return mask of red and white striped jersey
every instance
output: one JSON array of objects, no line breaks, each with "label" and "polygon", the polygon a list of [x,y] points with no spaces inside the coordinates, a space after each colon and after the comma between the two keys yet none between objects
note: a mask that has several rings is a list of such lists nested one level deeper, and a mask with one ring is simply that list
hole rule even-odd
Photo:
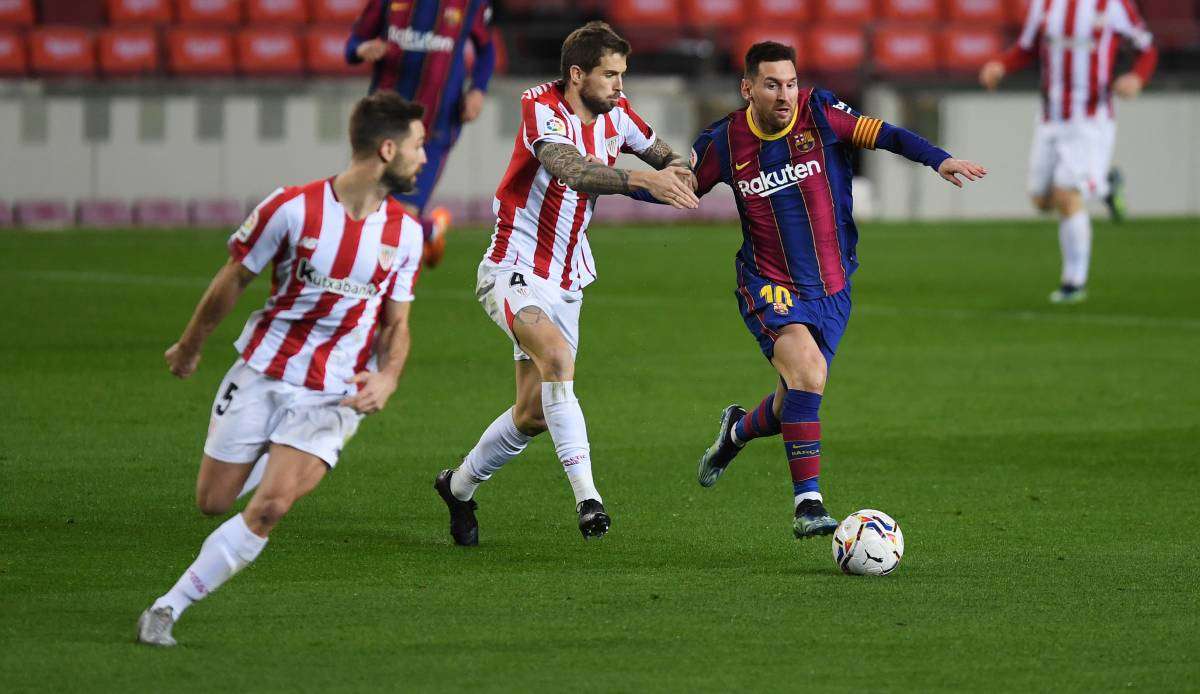
[{"label": "red and white striped jersey", "polygon": [[1013,71],[1031,63],[1036,56],[1040,60],[1043,120],[1059,122],[1085,117],[1110,119],[1114,116],[1109,88],[1112,80],[1119,37],[1127,38],[1140,54],[1133,68],[1146,82],[1152,74],[1157,60],[1157,52],[1150,34],[1131,0],[1030,0],[1029,10],[1018,42],[1003,58],[1007,71]]},{"label": "red and white striped jersey", "polygon": [[384,299],[401,302],[411,301],[424,243],[420,222],[405,212],[401,203],[390,197],[362,221],[351,220],[333,190],[332,179],[323,179],[301,186],[278,189],[260,204],[229,240],[230,256],[257,274],[273,261],[272,290],[264,308],[251,314],[235,346],[248,366],[270,377],[318,391],[350,393],[356,387],[346,382],[356,373],[374,366],[374,338]]},{"label": "red and white striped jersey", "polygon": [[643,153],[656,141],[653,131],[630,107],[624,97],[611,112],[597,116],[592,123],[584,124],[567,103],[561,83],[549,82],[524,91],[521,102],[522,120],[510,164],[498,188],[494,202],[497,224],[484,260],[500,267],[526,267],[539,277],[559,282],[563,289],[578,290],[596,278],[595,265],[586,234],[597,196],[575,191],[551,176],[535,156],[535,143],[552,142],[572,145],[583,155],[593,155],[609,166],[614,164],[620,152]]}]

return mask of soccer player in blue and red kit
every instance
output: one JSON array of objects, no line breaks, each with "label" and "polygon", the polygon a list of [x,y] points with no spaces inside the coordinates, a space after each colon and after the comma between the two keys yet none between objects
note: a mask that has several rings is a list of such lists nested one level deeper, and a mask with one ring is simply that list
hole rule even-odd
[{"label": "soccer player in blue and red kit", "polygon": [[[397,196],[410,212],[421,219],[426,241],[424,263],[428,268],[438,265],[445,249],[445,233],[451,221],[449,211],[439,206],[426,215],[425,209],[463,125],[477,118],[483,108],[484,98],[495,64],[495,50],[490,23],[492,11],[490,0],[368,0],[346,44],[346,60],[351,63],[373,62],[371,93],[381,89],[396,90],[402,97],[425,107],[424,126],[428,135],[425,148],[428,160],[412,192]],[[468,73],[465,51],[470,42],[476,58]]]},{"label": "soccer player in blue and red kit", "polygon": [[750,104],[713,124],[697,138],[692,154],[699,196],[721,181],[733,188],[742,225],[743,242],[736,256],[737,296],[743,319],[781,379],[776,389],[749,413],[736,404],[723,410],[718,438],[699,460],[698,480],[703,487],[711,487],[742,448],[752,439],[781,434],[792,477],[795,504],[793,530],[797,538],[831,534],[838,525],[825,509],[819,487],[821,439],[819,411],[828,371],[851,312],[851,276],[858,265],[856,249],[858,234],[852,215],[850,151],[854,148],[886,149],[928,166],[949,181],[962,188],[958,175],[974,181],[986,174],[984,167],[955,158],[912,132],[857,113],[827,90],[798,87],[794,48],[767,41],[751,47],[746,56],[742,95]]}]

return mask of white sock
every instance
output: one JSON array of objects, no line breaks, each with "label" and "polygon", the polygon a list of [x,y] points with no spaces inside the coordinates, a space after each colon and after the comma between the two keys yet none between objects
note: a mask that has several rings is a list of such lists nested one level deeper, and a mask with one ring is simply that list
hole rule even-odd
[{"label": "white sock", "polygon": [[264,452],[253,465],[250,473],[236,499],[241,499],[255,490],[261,482],[266,468],[268,455]]},{"label": "white sock", "polygon": [[203,544],[198,556],[169,591],[155,601],[153,607],[171,606],[175,620],[194,602],[202,599],[215,590],[236,573],[254,561],[269,541],[254,534],[248,527],[240,513],[230,518],[209,535]]},{"label": "white sock", "polygon": [[472,497],[479,484],[488,479],[501,467],[521,453],[533,438],[516,428],[513,417],[513,408],[509,408],[489,425],[474,448],[470,451],[453,474],[450,481],[451,492],[458,499],[464,501]]},{"label": "white sock", "polygon": [[558,456],[574,492],[576,506],[588,499],[602,500],[595,487],[592,475],[589,444],[582,410],[573,391],[573,381],[543,382],[541,388],[543,413]]},{"label": "white sock", "polygon": [[823,502],[823,496],[818,492],[805,492],[794,496],[794,508],[799,506],[804,500],[814,500]]},{"label": "white sock", "polygon": [[1092,241],[1092,229],[1090,219],[1086,210],[1082,209],[1060,221],[1059,230],[1060,247],[1062,254],[1062,271],[1061,280],[1062,284],[1078,287],[1086,286]]}]

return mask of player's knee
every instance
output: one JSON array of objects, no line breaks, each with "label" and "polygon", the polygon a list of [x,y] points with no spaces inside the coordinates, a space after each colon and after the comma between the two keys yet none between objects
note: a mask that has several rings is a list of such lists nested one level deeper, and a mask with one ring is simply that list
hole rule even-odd
[{"label": "player's knee", "polygon": [[254,498],[246,509],[246,513],[256,524],[270,528],[277,524],[289,511],[292,504],[291,500],[281,495],[259,495]]},{"label": "player's knee", "polygon": [[545,349],[539,360],[538,366],[543,381],[555,382],[573,380],[574,358],[569,348],[565,345]]},{"label": "player's knee", "polygon": [[232,507],[234,499],[229,498],[228,494],[221,494],[209,489],[198,488],[196,494],[196,505],[198,509],[202,514],[210,516],[223,515]]}]

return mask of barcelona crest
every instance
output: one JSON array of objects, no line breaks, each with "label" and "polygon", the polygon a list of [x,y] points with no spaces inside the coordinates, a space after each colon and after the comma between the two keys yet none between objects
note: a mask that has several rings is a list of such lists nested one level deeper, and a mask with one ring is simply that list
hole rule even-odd
[{"label": "barcelona crest", "polygon": [[811,131],[812,130],[804,130],[797,134],[795,139],[798,150],[801,153],[807,153],[813,150],[815,146],[815,139]]}]

